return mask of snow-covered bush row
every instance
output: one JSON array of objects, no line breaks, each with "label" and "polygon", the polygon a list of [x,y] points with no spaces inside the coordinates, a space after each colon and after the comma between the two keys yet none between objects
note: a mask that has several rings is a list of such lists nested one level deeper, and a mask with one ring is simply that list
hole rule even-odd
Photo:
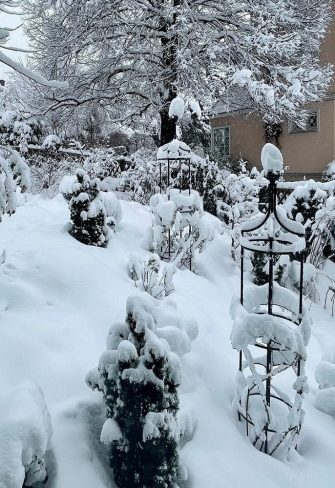
[{"label": "snow-covered bush row", "polygon": [[0,111],[0,145],[10,146],[19,150],[22,154],[28,152],[28,145],[38,143],[42,130],[40,122],[34,117],[25,117],[16,110],[7,110],[3,111]]},{"label": "snow-covered bush row", "polygon": [[185,426],[190,432],[194,426],[194,422],[185,422],[184,416],[179,423],[178,414],[179,409],[178,388],[181,382],[181,368],[178,356],[189,352],[191,343],[197,335],[197,325],[192,321],[180,317],[175,307],[170,303],[165,304],[144,293],[128,297],[126,323],[113,325],[107,338],[107,349],[101,357],[97,368],[89,372],[86,378],[86,382],[90,388],[103,392],[106,408],[106,419],[101,434],[101,442],[110,446],[110,464],[114,471],[115,481],[119,488],[142,488],[146,486],[177,488],[182,474],[187,473],[179,464],[179,443],[181,436],[185,434]]},{"label": "snow-covered bush row", "polygon": [[42,391],[33,383],[25,383],[15,388],[6,398],[0,401],[0,484],[1,488],[21,488],[25,486],[29,487],[38,482],[45,482],[47,475],[44,459],[46,453],[49,448],[52,435],[52,429],[50,415],[47,408]]},{"label": "snow-covered bush row", "polygon": [[62,140],[57,135],[53,134],[48,134],[43,140],[40,146],[29,147],[29,152],[27,156],[32,175],[32,192],[44,195],[48,197],[54,197],[58,192],[59,185],[64,175],[72,173],[78,168],[79,162],[78,158],[69,155],[61,151]]},{"label": "snow-covered bush row", "polygon": [[202,251],[208,242],[214,239],[216,230],[211,221],[204,213],[202,199],[196,191],[180,191],[176,189],[171,189],[165,195],[157,194],[152,197],[150,201],[150,206],[154,217],[153,221],[153,225],[149,232],[147,243],[148,249],[156,253],[162,258],[167,259],[179,268],[185,266],[195,270],[195,254]]},{"label": "snow-covered bush row", "polygon": [[153,254],[146,260],[141,259],[138,255],[131,254],[129,258],[129,270],[131,278],[134,280],[136,287],[138,282],[140,282],[143,289],[152,296],[157,299],[161,299],[169,295],[174,291],[173,278],[177,268],[173,263],[167,263],[163,264],[160,258],[157,254]]},{"label": "snow-covered bush row", "polygon": [[120,175],[134,164],[134,160],[126,155],[127,152],[125,148],[96,148],[90,150],[83,163],[83,168],[91,178],[98,178],[102,180],[107,177],[115,177]]},{"label": "snow-covered bush row", "polygon": [[[208,159],[197,155],[185,144],[176,140],[158,149],[157,155],[152,151],[141,149],[131,155],[132,164],[130,168],[122,173],[117,183],[117,189],[129,193],[132,199],[143,204],[148,204],[152,196],[159,191],[165,192],[170,188],[176,188],[184,190],[191,188],[197,191],[203,197],[204,203],[204,209],[214,215],[217,213],[217,199],[220,194],[222,183],[228,172],[220,170],[216,164]],[[166,158],[171,158],[168,165]],[[180,158],[186,158],[186,160],[180,161]]]}]

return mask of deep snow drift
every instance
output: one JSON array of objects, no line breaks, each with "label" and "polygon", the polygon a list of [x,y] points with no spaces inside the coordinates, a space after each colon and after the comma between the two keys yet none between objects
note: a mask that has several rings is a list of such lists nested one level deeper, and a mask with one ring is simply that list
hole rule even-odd
[{"label": "deep snow drift", "polygon": [[[41,386],[51,415],[53,431],[50,479],[46,488],[101,488],[110,486],[108,469],[103,469],[91,433],[100,430],[92,422],[99,422],[100,395],[89,390],[85,384],[86,373],[94,366],[105,347],[105,339],[112,323],[124,320],[127,297],[137,291],[128,273],[129,255],[135,253],[144,258],[149,255],[140,245],[152,218],[149,209],[136,203],[122,202],[123,217],[119,230],[111,239],[106,249],[85,246],[68,235],[66,230],[69,214],[66,202],[59,196],[48,202],[36,196],[0,225],[0,254],[5,247],[7,254],[6,262],[0,266],[0,402],[14,386],[30,379]],[[192,440],[183,447],[181,457],[190,474],[190,488],[220,488],[227,486],[257,488],[262,485],[271,488],[333,488],[335,476],[335,420],[313,407],[318,388],[314,378],[316,366],[335,345],[335,319],[320,306],[312,305],[312,339],[308,347],[307,372],[309,379],[310,391],[304,403],[306,414],[297,454],[286,464],[258,452],[241,431],[232,407],[238,358],[230,343],[230,336],[232,324],[229,312],[232,295],[239,292],[239,271],[229,254],[229,239],[218,235],[198,259],[197,266],[198,274],[178,270],[174,278],[176,291],[169,296],[183,313],[196,319],[199,325],[199,335],[192,345],[192,351],[181,359],[183,371],[181,401],[186,410],[193,409],[197,422],[197,429]]]}]

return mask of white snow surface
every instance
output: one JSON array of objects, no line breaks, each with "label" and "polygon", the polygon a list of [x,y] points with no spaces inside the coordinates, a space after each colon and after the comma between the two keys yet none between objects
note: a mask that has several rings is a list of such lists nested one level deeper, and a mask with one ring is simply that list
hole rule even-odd
[{"label": "white snow surface", "polygon": [[[26,472],[35,459],[43,460],[45,454],[50,445],[52,433],[51,419],[42,392],[38,386],[31,382],[27,382],[21,384],[8,393],[0,402],[0,416],[1,420],[0,429],[0,488],[21,488],[24,481]],[[45,471],[41,473],[42,477],[41,481],[45,481]]]},{"label": "white snow surface", "polygon": [[[141,247],[141,241],[152,220],[150,209],[133,202],[121,202],[123,216],[119,231],[106,248],[88,247],[78,242],[67,233],[66,224],[69,220],[68,205],[60,194],[50,202],[34,196],[10,218],[5,218],[1,224],[0,247],[6,249],[7,259],[0,267],[0,312],[1,316],[0,341],[0,404],[15,386],[28,378],[41,386],[52,417],[53,433],[52,446],[56,460],[56,475],[51,488],[115,488],[108,478],[92,441],[88,411],[99,407],[102,395],[87,388],[85,378],[87,371],[96,366],[97,359],[105,348],[105,339],[112,324],[124,322],[127,298],[134,293],[134,283],[127,273],[130,252],[147,259],[149,253]],[[284,463],[258,452],[244,436],[232,407],[238,363],[238,354],[232,348],[229,338],[232,326],[229,310],[232,297],[239,291],[239,270],[230,257],[230,239],[224,236],[217,236],[197,259],[198,275],[186,270],[178,270],[175,276],[175,291],[172,296],[180,311],[198,321],[199,335],[193,342],[191,352],[180,359],[183,372],[180,397],[183,410],[193,410],[197,425],[193,437],[181,450],[181,460],[190,473],[190,488],[222,488],[223,484],[237,488],[258,488],[263,485],[272,488],[334,488],[335,423],[333,418],[317,409],[314,404],[319,388],[314,379],[316,367],[324,357],[335,357],[335,337],[334,318],[319,305],[312,305],[311,313],[314,321],[311,340],[307,348],[307,372],[310,390],[304,401],[305,417],[297,453],[289,463]],[[116,435],[116,430],[106,425],[104,435]]]}]

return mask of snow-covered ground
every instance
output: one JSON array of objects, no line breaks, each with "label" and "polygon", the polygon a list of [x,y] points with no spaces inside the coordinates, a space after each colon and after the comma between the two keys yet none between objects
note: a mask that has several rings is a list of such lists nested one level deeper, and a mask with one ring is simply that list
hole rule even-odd
[{"label": "snow-covered ground", "polygon": [[[13,216],[0,224],[0,251],[5,247],[7,254],[6,262],[0,266],[0,400],[16,385],[26,380],[34,380],[42,389],[51,414],[53,429],[53,456],[49,463],[52,467],[47,488],[101,488],[111,486],[107,470],[103,470],[92,434],[99,419],[100,394],[89,391],[84,381],[87,371],[96,366],[100,354],[104,351],[107,332],[115,321],[124,321],[126,298],[137,290],[128,274],[129,253],[147,255],[141,244],[146,229],[152,223],[149,209],[133,202],[122,202],[123,218],[120,230],[111,240],[106,249],[87,247],[74,240],[66,231],[69,214],[66,202],[59,196],[50,201],[34,197]],[[198,320],[200,332],[190,353],[182,359],[183,375],[181,402],[184,407],[193,409],[197,420],[197,428],[193,439],[182,448],[182,459],[190,474],[189,488],[220,488],[224,486],[282,488],[333,488],[335,480],[335,420],[313,407],[318,385],[314,378],[315,368],[331,347],[335,350],[335,319],[319,306],[313,305],[311,311],[314,320],[312,340],[308,348],[307,372],[309,376],[310,391],[304,403],[306,414],[297,455],[287,464],[258,452],[245,437],[231,408],[238,362],[237,352],[232,349],[229,338],[232,324],[229,312],[231,298],[239,289],[239,270],[230,257],[228,239],[219,235],[198,259],[198,275],[187,271],[178,271],[175,278],[176,291],[168,299],[176,301],[179,309]]]}]

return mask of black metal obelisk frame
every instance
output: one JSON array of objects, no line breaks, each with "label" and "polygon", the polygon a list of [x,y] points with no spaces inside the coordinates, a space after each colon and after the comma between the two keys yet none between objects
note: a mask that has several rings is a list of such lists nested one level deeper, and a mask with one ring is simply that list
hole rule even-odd
[{"label": "black metal obelisk frame", "polygon": [[[301,227],[292,224],[277,206],[277,181],[280,175],[269,172],[266,176],[269,182],[268,187],[268,204],[263,218],[260,216],[243,227],[241,233],[241,272],[240,303],[247,312],[255,321],[255,314],[263,315],[269,322],[278,323],[291,329],[300,325],[303,318],[303,293],[304,251],[300,246],[294,247],[293,242],[305,237]],[[239,355],[239,372],[247,379],[245,388],[237,401],[238,417],[241,422],[245,422],[247,436],[253,431],[252,442],[259,450],[272,455],[291,436],[294,442],[300,431],[301,423],[289,425],[282,431],[276,430],[270,420],[272,404],[279,401],[290,411],[294,408],[301,413],[301,408],[296,406],[298,401],[291,402],[278,388],[273,388],[273,380],[282,372],[292,368],[297,378],[301,376],[301,356],[297,349],[291,351],[287,345],[283,345],[276,338],[266,341],[261,337],[247,348],[240,348]],[[280,298],[289,291],[280,287],[275,281],[275,265],[281,255],[288,255],[300,262],[299,294],[295,308],[290,301]],[[251,304],[250,296],[246,301],[245,282],[245,267],[246,251],[264,253],[268,256],[268,283],[258,288],[255,284],[252,292],[263,296]],[[264,427],[261,433],[257,431],[255,416],[256,407],[251,408],[252,401],[256,401],[257,405],[261,405],[260,409],[264,408]],[[253,351],[262,350],[265,355],[261,358],[253,356],[249,349]],[[293,386],[297,395],[301,395],[299,406],[303,393],[303,387]],[[271,447],[269,440],[272,435],[277,436],[272,438]]]}]

